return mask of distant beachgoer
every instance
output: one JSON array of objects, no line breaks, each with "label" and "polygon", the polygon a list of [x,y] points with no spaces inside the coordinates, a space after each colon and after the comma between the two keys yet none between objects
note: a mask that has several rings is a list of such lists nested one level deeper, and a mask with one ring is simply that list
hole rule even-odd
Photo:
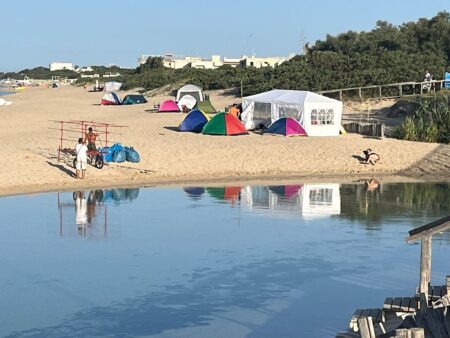
[{"label": "distant beachgoer", "polygon": [[84,90],[86,91],[87,88],[87,84],[84,84]]},{"label": "distant beachgoer", "polygon": [[96,151],[96,147],[95,143],[96,139],[98,136],[98,134],[94,133],[92,127],[89,127],[88,129],[88,133],[85,134],[85,138],[84,141],[87,142],[87,147],[88,151]]},{"label": "distant beachgoer", "polygon": [[241,117],[240,116],[240,111],[236,104],[232,104],[234,105],[229,109],[228,113],[229,113],[237,118]]},{"label": "distant beachgoer", "polygon": [[82,138],[78,138],[78,143],[76,147],[76,178],[79,179],[83,179],[85,178],[85,174],[87,167],[87,147],[84,142]]},{"label": "distant beachgoer", "polygon": [[428,69],[427,68],[425,76],[424,81],[428,81],[428,82],[432,81],[432,76]]},{"label": "distant beachgoer", "polygon": [[182,112],[186,114],[188,113],[188,107],[186,105],[182,105]]}]

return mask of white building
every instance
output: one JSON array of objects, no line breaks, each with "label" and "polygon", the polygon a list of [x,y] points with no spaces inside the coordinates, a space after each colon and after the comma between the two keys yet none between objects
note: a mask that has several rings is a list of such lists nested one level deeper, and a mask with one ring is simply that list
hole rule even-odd
[{"label": "white building", "polygon": [[61,62],[54,62],[49,65],[49,67],[50,71],[65,70],[74,70],[74,66],[73,63]]},{"label": "white building", "polygon": [[222,66],[227,65],[233,67],[253,67],[257,68],[268,67],[274,67],[288,60],[294,56],[290,55],[287,57],[266,57],[264,58],[252,56],[251,57],[244,55],[239,58],[229,58],[225,57],[222,59],[220,55],[212,55],[210,59],[206,59],[199,57],[194,57],[190,56],[184,57],[176,57],[170,53],[163,56],[153,55],[143,55],[137,59],[140,64],[145,64],[149,57],[162,57],[164,67],[174,69],[178,69],[186,67],[202,69],[216,69]]}]

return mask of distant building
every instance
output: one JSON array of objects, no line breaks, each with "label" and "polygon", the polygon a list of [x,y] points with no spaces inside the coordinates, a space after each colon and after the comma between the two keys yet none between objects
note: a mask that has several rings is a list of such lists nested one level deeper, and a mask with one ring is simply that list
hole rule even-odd
[{"label": "distant building", "polygon": [[149,57],[162,57],[164,67],[174,69],[178,69],[186,67],[201,69],[215,69],[225,65],[233,67],[253,67],[257,68],[268,67],[274,67],[292,58],[295,55],[290,55],[287,57],[271,57],[261,58],[253,56],[249,57],[244,55],[240,58],[225,58],[221,59],[220,55],[212,55],[210,59],[204,59],[200,57],[188,57],[178,58],[171,54],[164,55],[143,55],[137,59],[140,64],[145,64]]},{"label": "distant building", "polygon": [[74,69],[74,67],[73,63],[61,62],[54,62],[49,65],[49,67],[50,71],[65,70],[69,70],[73,71]]},{"label": "distant building", "polygon": [[291,58],[289,57],[268,57],[262,58],[253,56],[249,57],[247,56],[243,56],[240,62],[240,66],[244,68],[251,67],[257,68],[272,67],[272,68],[281,64],[286,61],[287,61]]}]

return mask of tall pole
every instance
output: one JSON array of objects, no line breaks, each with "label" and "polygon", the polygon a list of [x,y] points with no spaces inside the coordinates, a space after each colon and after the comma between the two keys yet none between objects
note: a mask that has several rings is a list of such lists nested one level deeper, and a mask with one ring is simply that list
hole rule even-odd
[{"label": "tall pole", "polygon": [[[432,238],[433,237],[429,236],[421,240],[421,247],[420,270],[420,283],[419,292],[424,294],[428,304],[428,289],[431,278],[431,260]],[[421,309],[423,306],[427,306],[427,304],[423,305],[421,303]]]}]

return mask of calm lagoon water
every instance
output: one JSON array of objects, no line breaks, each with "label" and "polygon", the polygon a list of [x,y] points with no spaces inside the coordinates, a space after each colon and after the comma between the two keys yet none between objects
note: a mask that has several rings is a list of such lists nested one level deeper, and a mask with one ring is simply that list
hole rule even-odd
[{"label": "calm lagoon water", "polygon": [[[0,242],[0,337],[135,337],[144,336],[167,337],[330,337],[347,328],[354,309],[381,307],[385,297],[413,295],[419,279],[420,245],[406,245],[405,239],[410,229],[450,213],[450,184],[407,184],[384,184],[369,192],[363,184],[303,184],[284,186],[236,186],[209,188],[157,188],[123,189],[38,194],[0,198],[1,231]],[[433,238],[432,283],[443,284],[450,271],[450,236],[445,233]]]}]

